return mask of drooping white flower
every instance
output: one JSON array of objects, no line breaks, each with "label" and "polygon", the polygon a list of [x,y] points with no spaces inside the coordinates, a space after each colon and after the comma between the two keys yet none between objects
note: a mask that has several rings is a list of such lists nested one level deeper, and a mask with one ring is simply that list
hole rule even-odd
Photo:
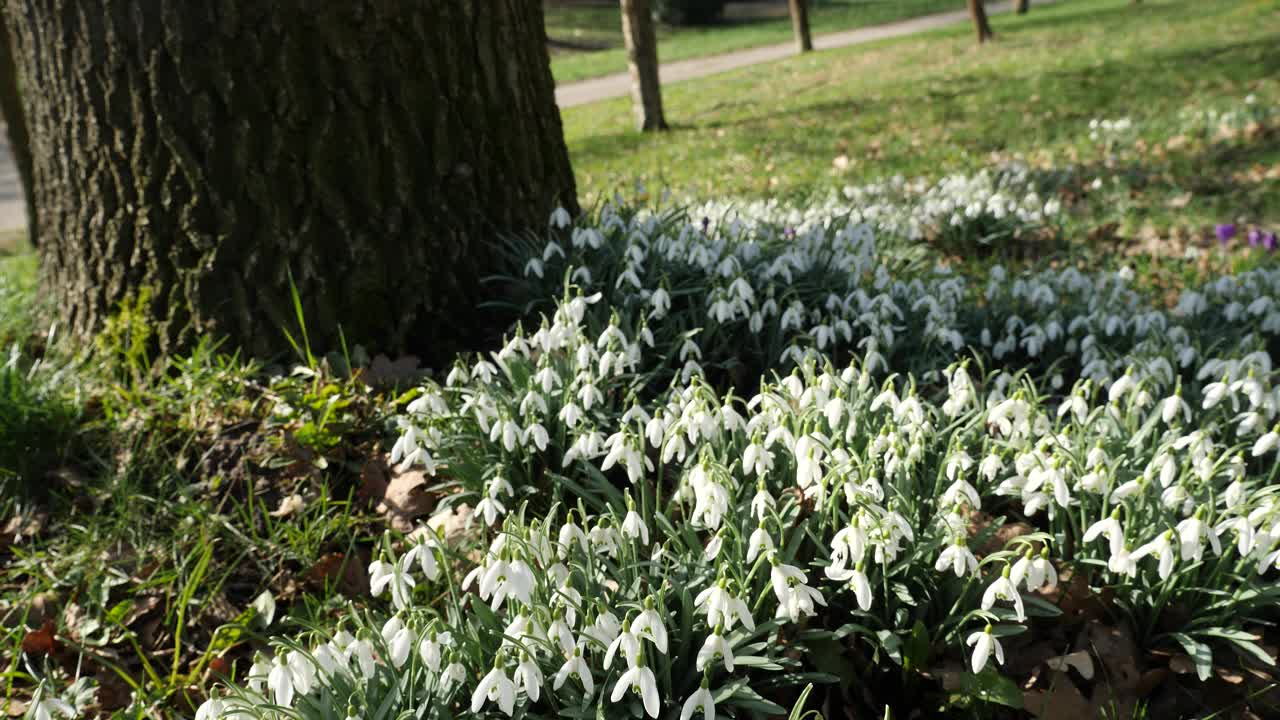
[{"label": "drooping white flower", "polygon": [[634,666],[639,657],[641,645],[639,636],[633,632],[631,622],[624,620],[621,628],[607,648],[603,663],[604,668],[609,669],[616,654],[620,649],[629,667]]},{"label": "drooping white flower", "polygon": [[1025,586],[1028,591],[1035,592],[1047,586],[1050,590],[1056,586],[1058,581],[1057,572],[1047,555],[1047,547],[1038,555],[1034,555],[1030,549],[1012,566],[1010,573],[1010,580],[1015,587],[1025,582]]},{"label": "drooping white flower", "polygon": [[591,672],[583,657],[581,646],[575,646],[570,656],[557,672],[553,682],[553,690],[558,691],[570,677],[576,678],[582,683],[585,695],[590,696],[594,691],[594,680]]},{"label": "drooping white flower", "polygon": [[634,539],[639,538],[643,546],[649,546],[649,530],[638,512],[632,506],[625,517],[621,527],[622,536]]},{"label": "drooping white flower", "polygon": [[283,656],[278,656],[272,666],[267,678],[267,687],[272,693],[274,704],[284,707],[291,707],[293,701],[295,688],[291,671]]},{"label": "drooping white flower", "polygon": [[668,636],[663,620],[654,606],[653,600],[651,596],[646,600],[644,609],[631,624],[632,630],[637,637],[649,639],[657,648],[659,652],[665,655],[668,651]]},{"label": "drooping white flower", "polygon": [[460,684],[466,677],[466,671],[464,666],[460,663],[455,661],[449,664],[441,674],[440,681],[441,692],[447,695],[452,688]]},{"label": "drooping white flower", "polygon": [[697,654],[695,666],[699,672],[703,671],[707,665],[718,659],[722,657],[724,666],[727,672],[733,672],[734,666],[734,657],[731,646],[718,629],[707,637]]},{"label": "drooping white flower", "polygon": [[1222,549],[1218,536],[1214,529],[1202,520],[1198,513],[1192,517],[1187,518],[1179,522],[1176,527],[1180,542],[1181,559],[1185,561],[1200,561],[1204,552],[1203,540],[1208,540],[1216,555],[1221,555]]},{"label": "drooping white flower", "polygon": [[1085,543],[1091,542],[1100,536],[1106,537],[1109,542],[1111,555],[1115,555],[1124,543],[1124,531],[1118,519],[1118,513],[1113,513],[1112,515],[1091,525],[1086,531],[1083,537]]},{"label": "drooping white flower", "polygon": [[772,559],[771,578],[771,585],[779,604],[777,616],[789,618],[793,622],[797,622],[802,617],[816,614],[815,605],[827,606],[825,600],[820,592],[806,584],[808,578],[799,568],[779,562],[776,557]]},{"label": "drooping white flower", "polygon": [[452,644],[452,634],[447,631],[441,632],[431,631],[425,635],[419,645],[419,654],[427,668],[433,672],[439,671],[442,659],[442,650]]},{"label": "drooping white flower", "polygon": [[758,557],[763,556],[767,557],[767,555],[775,550],[775,545],[767,530],[761,524],[753,532],[749,538],[746,560],[749,564],[755,562]]},{"label": "drooping white flower", "polygon": [[713,720],[716,716],[714,699],[704,678],[703,682],[698,689],[686,699],[681,709],[680,720],[691,720],[695,712],[702,711],[704,720]]},{"label": "drooping white flower", "polygon": [[370,580],[370,592],[374,597],[378,596],[389,587],[394,606],[401,611],[409,604],[412,590],[416,583],[412,576],[396,563],[390,563],[380,559],[372,562],[368,569]]},{"label": "drooping white flower", "polygon": [[496,703],[501,711],[508,716],[513,716],[516,691],[515,684],[499,666],[495,665],[490,671],[478,684],[472,694],[470,708],[472,713],[479,713],[482,707],[488,702]]},{"label": "drooping white flower", "polygon": [[957,577],[962,577],[967,573],[976,573],[978,569],[977,559],[967,547],[967,544],[962,537],[957,537],[955,541],[943,550],[935,563],[935,570],[941,572],[950,567]]},{"label": "drooping white flower", "polygon": [[695,597],[695,607],[706,612],[708,625],[715,627],[722,625],[729,631],[737,622],[741,622],[749,631],[754,631],[755,625],[748,606],[743,600],[730,594],[727,589],[727,582],[723,579],[702,591]]},{"label": "drooping white flower", "polygon": [[1007,565],[1003,571],[1002,575],[990,584],[985,591],[981,603],[982,610],[990,610],[998,599],[1014,603],[1016,619],[1020,622],[1025,621],[1025,611],[1023,601],[1014,583],[1010,578],[1011,570]]},{"label": "drooping white flower", "polygon": [[514,683],[524,692],[531,702],[537,702],[540,696],[543,680],[541,672],[537,665],[524,654],[514,673]]},{"label": "drooping white flower", "polygon": [[657,719],[659,710],[659,700],[655,677],[652,671],[646,665],[642,664],[630,668],[619,677],[611,695],[611,701],[615,703],[619,702],[628,690],[633,690],[640,694],[646,713],[651,717]]},{"label": "drooping white flower", "polygon": [[1172,571],[1177,555],[1173,542],[1174,533],[1171,529],[1160,533],[1155,539],[1141,546],[1131,554],[1131,558],[1134,563],[1149,555],[1156,557],[1159,563],[1158,568],[1161,579],[1167,579]]},{"label": "drooping white flower", "polygon": [[984,630],[972,633],[966,640],[966,644],[974,648],[971,662],[971,666],[974,673],[980,673],[991,657],[994,653],[998,664],[1003,665],[1005,660],[1002,646],[997,638],[993,637],[991,625],[987,625]]}]

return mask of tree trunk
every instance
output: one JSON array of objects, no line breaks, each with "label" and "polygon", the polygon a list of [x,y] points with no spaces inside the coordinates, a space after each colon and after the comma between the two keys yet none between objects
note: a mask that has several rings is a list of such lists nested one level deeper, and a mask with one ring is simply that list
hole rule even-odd
[{"label": "tree trunk", "polygon": [[789,0],[790,11],[798,54],[812,51],[813,47],[808,16],[808,0]]},{"label": "tree trunk", "polygon": [[967,0],[969,12],[974,23],[979,44],[985,43],[988,40],[994,38],[994,34],[989,23],[985,10],[984,0]]},{"label": "tree trunk", "polygon": [[477,309],[483,276],[494,270],[501,233],[544,230],[557,203],[576,213],[575,190],[550,73],[541,3],[522,0],[415,2],[408,0],[224,0],[212,4],[177,0],[1,0],[6,3],[31,139],[43,284],[73,335],[87,338],[128,298],[148,297],[160,352],[180,349],[201,336],[228,337],[232,345],[261,356],[288,350],[284,330],[299,335],[291,294],[296,287],[310,340],[317,350],[336,349],[340,328],[348,342],[384,352],[417,351],[435,360],[482,341],[500,320]]},{"label": "tree trunk", "polygon": [[1017,14],[1026,14],[1029,9],[1030,0],[1016,0],[1015,9]]},{"label": "tree trunk", "polygon": [[11,39],[2,18],[3,8],[0,6],[0,111],[5,121],[10,151],[18,173],[24,196],[28,238],[34,246],[37,241],[34,204],[32,196],[32,161],[25,118],[22,107],[21,89],[18,83],[16,66],[13,55]]},{"label": "tree trunk", "polygon": [[662,106],[656,36],[649,0],[621,0],[622,25],[632,87],[633,108],[635,115],[637,128],[642,131],[655,131],[667,129]]}]

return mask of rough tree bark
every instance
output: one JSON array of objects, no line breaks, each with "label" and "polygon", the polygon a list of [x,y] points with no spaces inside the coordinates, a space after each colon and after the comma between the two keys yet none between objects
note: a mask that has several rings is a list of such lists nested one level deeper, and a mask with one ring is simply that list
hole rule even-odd
[{"label": "rough tree bark", "polygon": [[31,138],[42,282],[74,336],[89,337],[125,300],[148,294],[161,352],[180,348],[207,333],[260,356],[286,350],[284,328],[297,334],[290,289],[296,287],[312,343],[319,349],[335,349],[339,327],[349,342],[388,352],[416,351],[436,359],[480,341],[496,320],[476,310],[481,277],[494,268],[500,233],[544,230],[556,203],[577,211],[574,183],[555,101],[540,3],[521,0],[416,3],[411,0],[225,0],[200,4],[176,0],[0,0],[5,2]]},{"label": "rough tree bark", "polygon": [[813,47],[808,16],[808,0],[789,0],[790,11],[798,54],[812,51]]},{"label": "rough tree bark", "polygon": [[18,171],[24,197],[28,237],[33,246],[37,243],[35,208],[32,195],[32,161],[25,118],[22,107],[21,92],[17,77],[17,70],[13,55],[10,37],[3,21],[3,7],[0,7],[0,111],[3,115],[11,154]]},{"label": "rough tree bark", "polygon": [[1029,9],[1030,0],[1016,0],[1015,9],[1017,14],[1026,14]]},{"label": "rough tree bark", "polygon": [[623,32],[631,81],[633,105],[637,128],[642,131],[659,131],[667,128],[663,111],[660,86],[656,36],[649,0],[620,0]]},{"label": "rough tree bark", "polygon": [[967,0],[968,9],[974,24],[979,44],[985,43],[988,40],[994,38],[994,34],[989,23],[985,9],[985,0]]}]

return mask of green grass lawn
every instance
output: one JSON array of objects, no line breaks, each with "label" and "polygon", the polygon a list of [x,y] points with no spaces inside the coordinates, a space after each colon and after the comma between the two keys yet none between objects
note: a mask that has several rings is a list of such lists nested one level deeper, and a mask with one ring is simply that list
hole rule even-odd
[{"label": "green grass lawn", "polygon": [[[1277,181],[1264,176],[1280,162],[1280,142],[1273,131],[1244,144],[1192,143],[1166,153],[1154,143],[1175,133],[1184,110],[1240,103],[1249,93],[1274,106],[1280,101],[1280,10],[1269,0],[1150,0],[1134,7],[1125,0],[1080,0],[993,19],[998,41],[978,48],[967,24],[881,43],[814,54],[666,87],[663,94],[671,132],[644,136],[633,131],[628,98],[563,110],[566,134],[581,192],[589,198],[642,183],[700,197],[804,197],[897,174],[931,177],[970,170],[1017,155],[1039,165],[1111,164],[1088,139],[1088,122],[1094,118],[1132,117],[1150,151],[1131,160],[1142,165],[1141,199],[1109,209],[1128,223],[1171,222],[1172,216],[1204,219],[1239,214],[1275,222],[1280,219]],[[842,172],[832,162],[841,155],[849,160]]]},{"label": "green grass lawn", "polygon": [[[585,7],[552,2],[545,9],[547,32],[553,43],[552,71],[557,81],[562,83],[626,71],[626,56],[622,47],[621,24],[618,4]],[[677,28],[660,25],[658,31],[660,61],[669,62],[788,41],[793,37],[789,18],[730,18],[717,26]],[[819,34],[862,27],[933,13],[964,8],[964,0],[819,0],[812,3],[810,15],[812,33]],[[591,51],[565,51],[565,45],[604,48]]]}]

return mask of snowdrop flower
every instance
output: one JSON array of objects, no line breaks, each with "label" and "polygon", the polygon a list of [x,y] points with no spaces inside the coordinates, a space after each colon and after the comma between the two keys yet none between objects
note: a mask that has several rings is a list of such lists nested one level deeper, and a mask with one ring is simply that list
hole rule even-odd
[{"label": "snowdrop flower", "polygon": [[375,597],[381,595],[383,591],[389,588],[394,605],[398,610],[402,610],[408,605],[412,590],[416,582],[411,576],[395,563],[389,563],[379,559],[371,563],[368,569],[370,581],[370,593]]},{"label": "snowdrop flower", "polygon": [[1203,555],[1203,539],[1208,540],[1216,555],[1221,555],[1222,551],[1221,545],[1218,537],[1214,530],[1200,518],[1200,512],[1193,516],[1183,520],[1177,524],[1176,529],[1179,536],[1181,556],[1182,560],[1199,562]]},{"label": "snowdrop flower", "polygon": [[629,666],[634,666],[639,657],[641,646],[639,637],[632,630],[630,621],[624,620],[620,631],[614,638],[607,648],[603,663],[605,670],[610,667],[617,652],[621,650],[624,658]]},{"label": "snowdrop flower", "polygon": [[652,319],[661,319],[665,317],[670,310],[671,302],[670,296],[666,289],[660,287],[651,294],[649,299],[649,303],[652,309],[648,317]]},{"label": "snowdrop flower", "polygon": [[972,657],[971,666],[974,673],[980,673],[994,652],[997,663],[1003,665],[1005,660],[1002,646],[997,638],[992,635],[992,627],[988,624],[983,631],[973,633],[966,639],[966,644],[974,648]]},{"label": "snowdrop flower", "polygon": [[953,482],[944,492],[938,502],[942,505],[957,505],[962,501],[974,509],[981,509],[981,499],[976,489],[969,483],[961,478]]},{"label": "snowdrop flower", "polygon": [[[754,474],[762,478],[773,468],[774,456],[758,439],[753,439],[752,443],[748,445],[744,451],[742,460],[743,470],[746,475]],[[753,499],[753,513],[757,507]],[[761,486],[761,492],[766,492]]]},{"label": "snowdrop flower", "polygon": [[[220,720],[228,708],[221,698],[212,695],[197,709],[194,720]],[[55,698],[52,701],[66,705],[65,709],[57,705],[50,707],[46,707],[43,714],[38,706],[33,715],[33,720],[52,720],[53,715],[57,714],[69,718],[75,718],[74,708],[62,701]]]},{"label": "snowdrop flower", "polygon": [[[75,708],[63,700],[46,692],[42,686],[39,700],[31,712],[33,720],[51,720],[57,716],[68,718],[77,718],[77,713]],[[218,718],[223,711],[225,705],[219,700],[217,706],[206,708],[207,702],[201,706],[201,710],[205,710],[205,717]]]},{"label": "snowdrop flower", "polygon": [[740,622],[750,631],[755,631],[755,624],[747,604],[742,600],[730,594],[727,589],[727,581],[722,578],[714,585],[701,591],[695,598],[695,607],[706,612],[708,624],[713,627],[723,625],[726,630],[730,630],[736,622]]},{"label": "snowdrop flower", "polygon": [[1115,555],[1124,543],[1124,531],[1118,519],[1120,511],[1116,510],[1108,517],[1096,522],[1087,529],[1083,537],[1085,543],[1091,542],[1100,536],[1106,537],[1109,542],[1111,555]]},{"label": "snowdrop flower", "polygon": [[820,592],[807,585],[807,577],[799,568],[779,562],[775,554],[771,559],[772,564],[771,575],[771,585],[779,604],[777,617],[787,617],[793,622],[798,622],[801,617],[815,614],[814,604],[826,606],[825,600]]},{"label": "snowdrop flower", "polygon": [[411,651],[415,639],[414,634],[409,628],[401,626],[388,641],[389,659],[394,667],[399,668],[404,665]]},{"label": "snowdrop flower", "polygon": [[1028,591],[1034,592],[1046,586],[1051,590],[1057,585],[1058,579],[1056,570],[1048,557],[1048,548],[1043,548],[1040,554],[1034,557],[1030,548],[1013,566],[1010,573],[1010,580],[1015,587],[1025,582],[1025,586]]},{"label": "snowdrop flower", "polygon": [[1251,453],[1253,457],[1259,457],[1267,453],[1275,451],[1280,445],[1280,424],[1272,428],[1269,432],[1259,437],[1252,447]]},{"label": "snowdrop flower", "polygon": [[479,713],[482,707],[488,702],[496,702],[500,710],[508,716],[513,716],[516,691],[516,685],[497,664],[495,659],[495,665],[486,676],[482,679],[473,692],[470,707],[472,713]]},{"label": "snowdrop flower", "polygon": [[1153,540],[1141,546],[1133,552],[1131,558],[1134,563],[1149,555],[1157,558],[1159,563],[1158,568],[1161,579],[1167,579],[1171,573],[1176,559],[1176,553],[1173,547],[1174,531],[1164,531]]},{"label": "snowdrop flower", "polygon": [[716,716],[714,699],[708,688],[707,680],[705,675],[700,686],[684,703],[681,710],[680,720],[691,720],[695,712],[702,711],[704,720],[713,720]]},{"label": "snowdrop flower", "polygon": [[711,663],[722,657],[726,672],[733,672],[734,666],[734,657],[731,646],[722,634],[723,630],[718,627],[712,634],[707,637],[697,655],[695,664],[698,671],[702,671]]},{"label": "snowdrop flower", "polygon": [[766,557],[775,550],[775,546],[769,534],[761,523],[749,537],[746,559],[749,564],[755,562],[762,554]]},{"label": "snowdrop flower", "polygon": [[464,666],[458,662],[454,661],[449,664],[441,674],[440,683],[441,692],[447,695],[453,687],[458,685],[466,679],[466,671]]},{"label": "snowdrop flower", "polygon": [[1010,578],[1011,572],[1010,567],[1006,565],[1001,576],[991,583],[985,591],[981,603],[982,610],[990,610],[997,599],[1001,600],[1010,601],[1014,604],[1016,617],[1019,622],[1025,622],[1025,614],[1023,602],[1019,593]]},{"label": "snowdrop flower", "polygon": [[514,672],[514,682],[518,688],[522,689],[531,702],[537,702],[540,696],[543,680],[542,674],[536,663],[532,662],[527,655],[521,653],[521,661]]},{"label": "snowdrop flower", "polygon": [[1108,561],[1108,569],[1114,573],[1131,577],[1137,576],[1137,565],[1135,560],[1126,545],[1122,544],[1119,548],[1114,549]]},{"label": "snowdrop flower", "polygon": [[419,645],[419,653],[426,667],[433,672],[439,671],[442,658],[442,648],[452,645],[452,634],[447,631],[438,633],[433,630],[426,635]]},{"label": "snowdrop flower", "polygon": [[654,606],[653,597],[649,596],[645,602],[645,609],[640,613],[632,624],[632,631],[637,637],[649,639],[657,647],[658,651],[664,655],[668,653],[668,635],[662,620]]},{"label": "snowdrop flower", "polygon": [[723,531],[718,531],[710,540],[704,550],[703,556],[706,561],[710,562],[717,559],[723,547]]},{"label": "snowdrop flower", "polygon": [[434,529],[428,527],[422,531],[419,540],[400,560],[401,571],[407,573],[415,561],[419,562],[423,572],[427,579],[433,581],[439,578],[440,570],[435,555],[437,537]]},{"label": "snowdrop flower", "polygon": [[957,537],[953,543],[944,549],[935,563],[935,570],[941,572],[950,567],[957,577],[963,577],[966,571],[970,573],[976,573],[978,569],[977,559],[969,549],[963,537]]},{"label": "snowdrop flower", "polygon": [[571,656],[556,673],[553,683],[553,690],[558,691],[570,677],[574,677],[582,683],[585,695],[590,696],[594,693],[594,681],[591,672],[582,655],[582,646],[574,646]]},{"label": "snowdrop flower", "polygon": [[267,677],[267,687],[271,691],[275,704],[284,707],[291,707],[294,694],[293,676],[283,656],[278,655]]},{"label": "snowdrop flower", "polygon": [[758,521],[762,522],[767,513],[775,508],[776,502],[774,498],[768,491],[763,480],[759,480],[757,487],[757,491],[751,502],[751,513]]},{"label": "snowdrop flower", "polygon": [[627,498],[628,511],[621,526],[621,532],[624,537],[634,539],[639,538],[643,546],[649,546],[649,530],[640,515],[635,509],[634,503],[628,493]]},{"label": "snowdrop flower", "polygon": [[549,222],[550,227],[557,229],[562,229],[566,228],[573,222],[569,212],[562,207],[557,207],[551,214]]},{"label": "snowdrop flower", "polygon": [[656,680],[653,673],[643,662],[641,657],[641,664],[631,667],[619,677],[611,695],[611,701],[615,703],[619,702],[627,690],[633,690],[641,696],[646,713],[651,717],[657,719],[659,710],[659,701]]}]

